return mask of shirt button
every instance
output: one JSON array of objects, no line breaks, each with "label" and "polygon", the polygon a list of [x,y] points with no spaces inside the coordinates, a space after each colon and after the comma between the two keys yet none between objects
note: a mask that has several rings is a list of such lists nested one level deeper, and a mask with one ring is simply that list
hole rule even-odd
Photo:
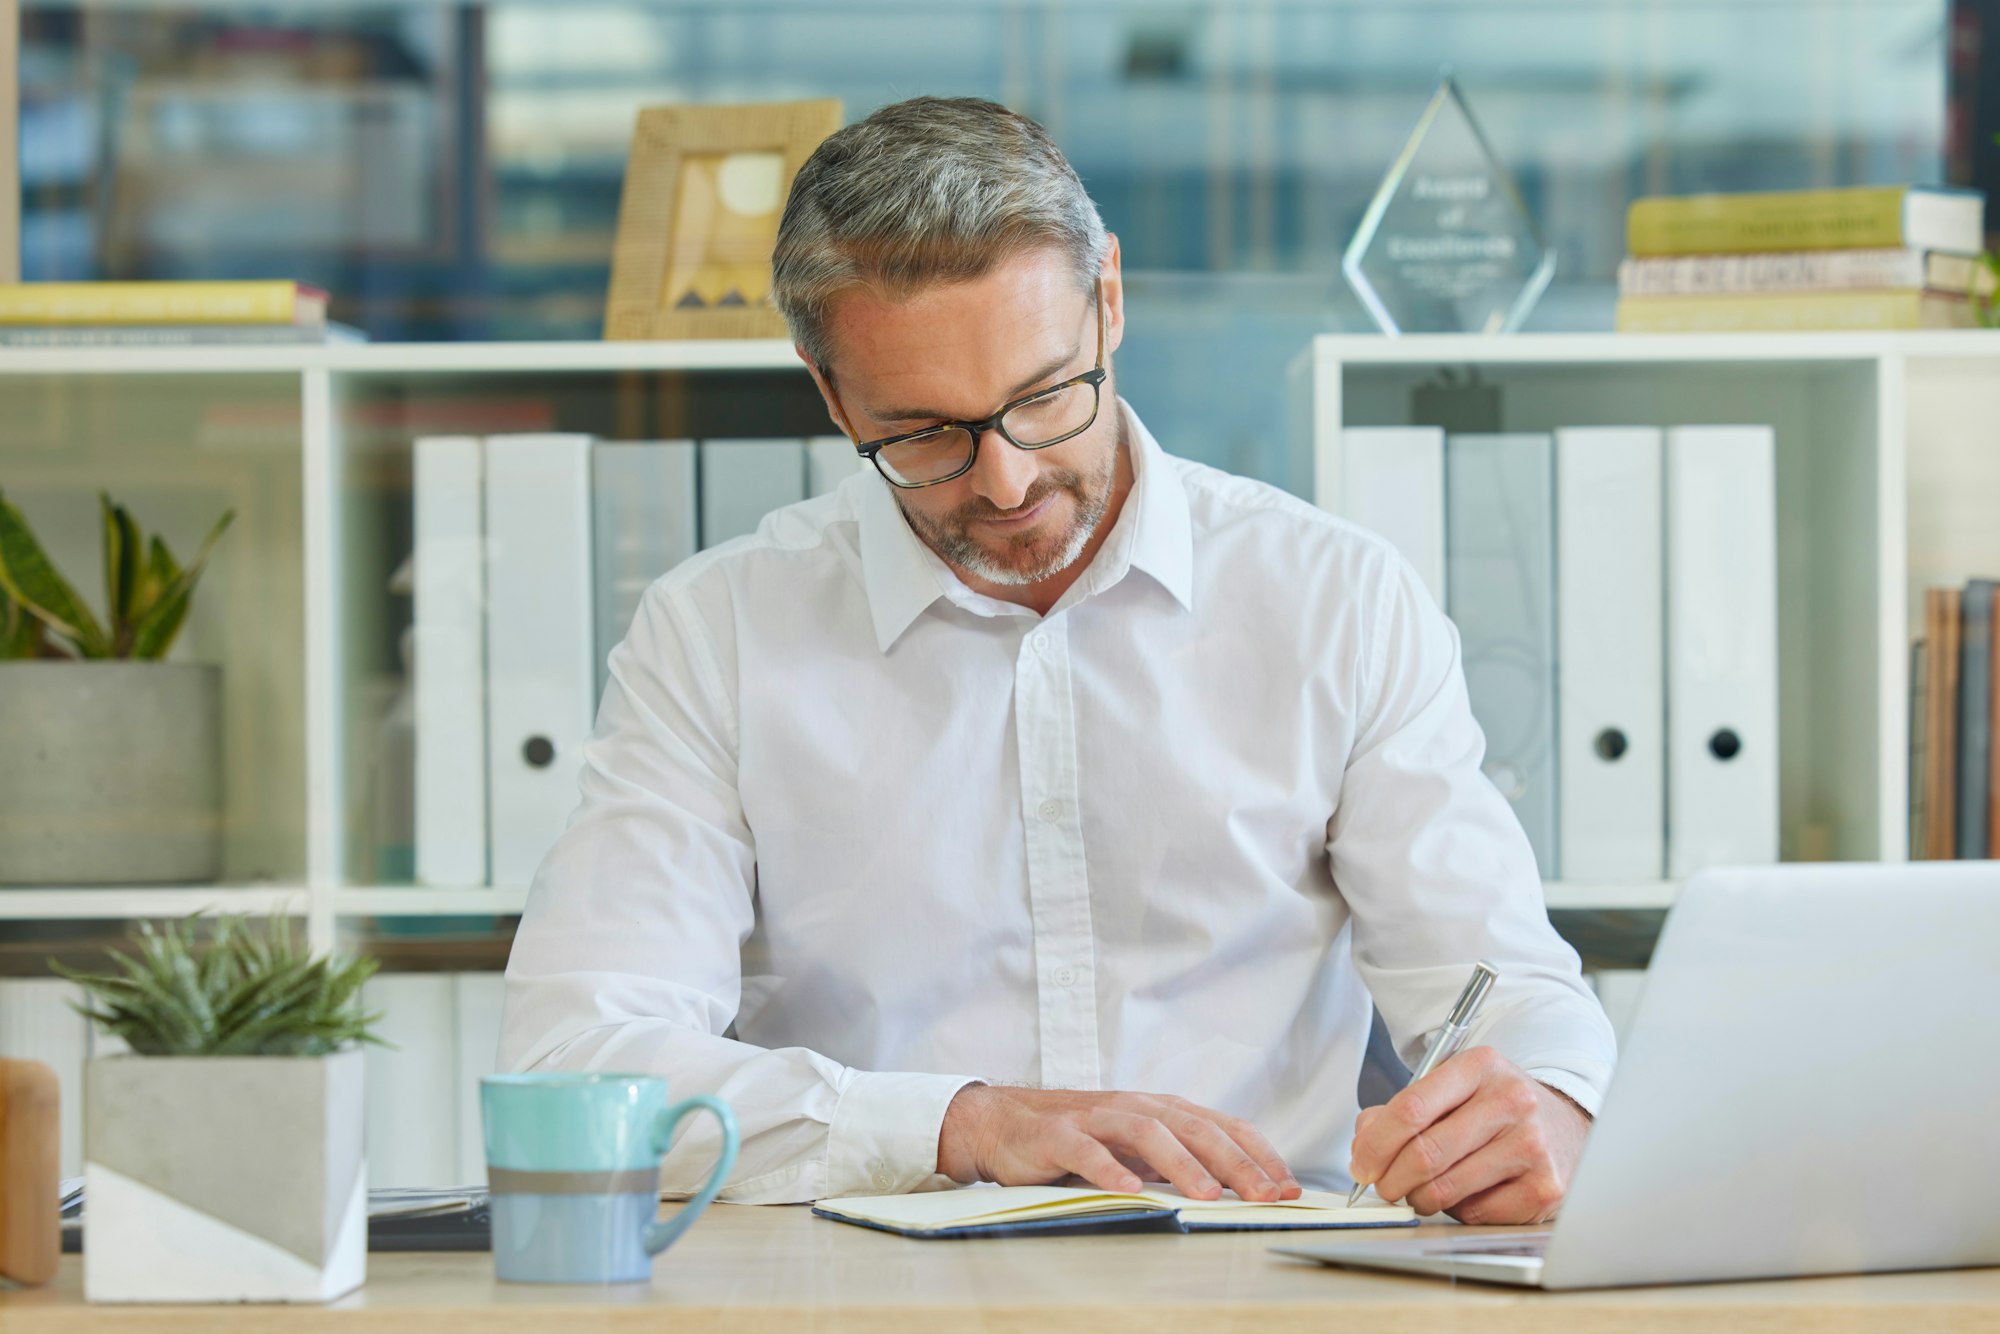
[{"label": "shirt button", "polygon": [[876,1189],[887,1192],[893,1181],[887,1172],[876,1172],[872,1179]]},{"label": "shirt button", "polygon": [[1046,655],[1050,648],[1050,641],[1047,634],[1038,632],[1031,638],[1031,645],[1035,651]]},{"label": "shirt button", "polygon": [[1074,970],[1068,967],[1063,967],[1056,970],[1054,974],[1054,980],[1058,986],[1066,988],[1074,985],[1076,981],[1076,974]]},{"label": "shirt button", "polygon": [[1055,823],[1061,818],[1063,810],[1062,803],[1054,799],[1047,799],[1040,804],[1037,812],[1041,820],[1048,823]]}]

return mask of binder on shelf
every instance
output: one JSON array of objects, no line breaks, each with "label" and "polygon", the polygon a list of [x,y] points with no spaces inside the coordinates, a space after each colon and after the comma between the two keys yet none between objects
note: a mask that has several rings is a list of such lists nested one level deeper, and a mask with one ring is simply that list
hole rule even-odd
[{"label": "binder on shelf", "polygon": [[1605,427],[1562,430],[1556,434],[1558,653],[1560,672],[1558,743],[1560,862],[1563,876],[1573,880],[1658,880],[1665,869],[1665,716],[1662,503],[1662,434],[1658,429]]},{"label": "binder on shelf", "polygon": [[1485,772],[1510,803],[1527,834],[1543,879],[1564,876],[1557,843],[1556,700],[1553,449],[1548,434],[1452,435],[1446,442],[1446,607],[1459,629],[1465,676],[1473,712],[1486,737]]},{"label": "binder on shelf", "polygon": [[601,698],[608,679],[607,656],[628,632],[643,595],[653,581],[698,550],[696,447],[692,440],[596,443],[592,452],[596,697]]},{"label": "binder on shelf", "polygon": [[1775,466],[1774,431],[1766,425],[1676,427],[1666,433],[1668,875],[1677,880],[1709,865],[1773,863],[1779,854]]},{"label": "binder on shelf", "polygon": [[1442,429],[1431,427],[1388,427],[1380,428],[1347,428],[1341,432],[1340,498],[1343,516],[1389,540],[1412,565],[1440,606],[1446,605],[1447,583],[1445,500],[1445,441]]},{"label": "binder on shelf", "polygon": [[413,608],[415,876],[420,885],[469,888],[488,884],[484,524],[482,442],[473,436],[419,438],[413,445],[414,603]]},{"label": "binder on shelf", "polygon": [[796,439],[719,439],[701,441],[701,546],[706,549],[755,531],[766,513],[807,498],[807,466],[805,441]]},{"label": "binder on shelf", "polygon": [[479,1079],[496,1069],[504,975],[493,971],[456,973],[382,973],[370,979],[363,987],[363,1004],[383,1016],[376,1029],[390,1046],[369,1045],[365,1058],[364,1130],[370,1186],[407,1189],[456,1187],[486,1179]]},{"label": "binder on shelf", "polygon": [[852,441],[843,435],[811,437],[805,441],[808,496],[818,496],[832,491],[851,475],[872,468],[858,454]]},{"label": "binder on shelf", "polygon": [[496,1071],[504,994],[504,974],[497,972],[464,972],[451,975],[455,1050],[456,1142],[456,1168],[450,1179],[460,1184],[485,1181],[487,1166],[484,1143],[479,1079]]},{"label": "binder on shelf", "polygon": [[383,1016],[374,1027],[384,1045],[366,1044],[364,1051],[364,1144],[370,1187],[438,1187],[456,1185],[459,1081],[453,1018],[453,975],[446,973],[398,973],[379,973],[363,984],[362,1004]]},{"label": "binder on shelf", "polygon": [[590,437],[579,435],[490,436],[486,443],[486,513],[489,561],[487,629],[491,882],[503,888],[526,887],[578,802],[580,750],[592,724],[596,675],[594,605],[591,583]]},{"label": "binder on shelf", "polygon": [[1994,616],[1996,581],[1974,578],[1962,590],[1961,603],[1958,776],[1955,845],[1956,856],[1963,859],[1985,859],[1989,850],[1989,805],[1991,800],[1993,656],[1995,631]]}]

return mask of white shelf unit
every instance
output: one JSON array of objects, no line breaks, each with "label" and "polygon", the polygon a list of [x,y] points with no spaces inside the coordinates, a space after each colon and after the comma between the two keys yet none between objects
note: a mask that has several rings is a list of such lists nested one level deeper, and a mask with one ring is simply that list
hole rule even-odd
[{"label": "white shelf unit", "polygon": [[[0,888],[0,921],[178,915],[205,906],[302,916],[320,948],[351,918],[517,914],[525,888],[421,888],[396,883],[356,855],[355,724],[389,637],[382,582],[397,558],[393,517],[406,508],[409,439],[428,432],[581,429],[620,439],[676,433],[690,401],[720,435],[775,435],[763,399],[786,399],[794,416],[813,410],[810,383],[786,342],[737,342],[436,344],[299,347],[0,350],[0,482],[31,511],[53,502],[70,521],[41,535],[89,596],[96,586],[95,493],[101,486],[186,544],[227,504],[240,511],[197,600],[179,655],[225,663],[230,778],[224,884],[174,887]],[[1919,588],[2000,567],[2000,334],[1693,336],[1320,337],[1293,367],[1323,506],[1339,501],[1334,434],[1341,426],[1407,421],[1407,388],[1445,369],[1474,369],[1504,390],[1508,427],[1534,430],[1587,422],[1769,420],[1779,426],[1786,855],[1899,858],[1906,841],[1907,645]],[[1549,885],[1552,908],[1648,908],[1671,902],[1671,883]],[[798,435],[824,431],[823,419],[795,423]]]},{"label": "white shelf unit", "polygon": [[614,437],[824,434],[824,414],[790,345],[782,340],[49,349],[0,349],[0,482],[26,510],[57,563],[92,601],[100,584],[95,493],[103,488],[183,548],[227,506],[239,513],[208,571],[175,657],[222,662],[225,673],[225,882],[214,886],[0,887],[0,921],[175,917],[201,908],[303,917],[314,948],[332,947],[344,922],[360,917],[503,916],[521,912],[526,887],[418,888],[365,863],[357,729],[393,650],[387,574],[407,551],[409,445],[418,434],[579,430]]},{"label": "white shelf unit", "polygon": [[[1448,373],[1500,388],[1503,431],[1538,431],[1584,425],[1771,423],[1777,437],[1782,855],[1788,860],[1903,860],[1908,846],[1909,651],[1926,588],[2000,570],[2000,331],[1902,334],[1317,337],[1291,368],[1295,429],[1314,451],[1317,503],[1340,508],[1339,433],[1344,427],[1410,425],[1410,390]],[[1546,891],[1551,908],[1660,907],[1672,902],[1674,884],[1580,885],[1551,882]]]}]

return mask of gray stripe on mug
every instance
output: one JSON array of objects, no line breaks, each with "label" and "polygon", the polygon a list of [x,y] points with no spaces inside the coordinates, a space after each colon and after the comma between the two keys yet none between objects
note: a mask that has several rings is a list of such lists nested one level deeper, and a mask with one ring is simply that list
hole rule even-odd
[{"label": "gray stripe on mug", "polygon": [[489,1193],[494,1194],[597,1195],[652,1193],[658,1191],[659,1175],[656,1167],[611,1171],[541,1171],[506,1169],[488,1164]]}]

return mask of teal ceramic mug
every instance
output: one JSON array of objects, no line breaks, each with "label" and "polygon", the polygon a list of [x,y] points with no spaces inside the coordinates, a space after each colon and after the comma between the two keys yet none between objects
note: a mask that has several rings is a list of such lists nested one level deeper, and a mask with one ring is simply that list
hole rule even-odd
[{"label": "teal ceramic mug", "polygon": [[[676,1240],[710,1204],[735,1164],[739,1143],[734,1115],[724,1102],[706,1094],[668,1105],[666,1081],[657,1077],[621,1074],[536,1072],[483,1077],[481,1100],[491,1205],[492,1248],[498,1279],[523,1282],[596,1283],[649,1280],[652,1259]],[[670,1221],[658,1222],[658,1166],[678,1122],[696,1109],[708,1111],[721,1123],[722,1154],[703,1188]]]}]

